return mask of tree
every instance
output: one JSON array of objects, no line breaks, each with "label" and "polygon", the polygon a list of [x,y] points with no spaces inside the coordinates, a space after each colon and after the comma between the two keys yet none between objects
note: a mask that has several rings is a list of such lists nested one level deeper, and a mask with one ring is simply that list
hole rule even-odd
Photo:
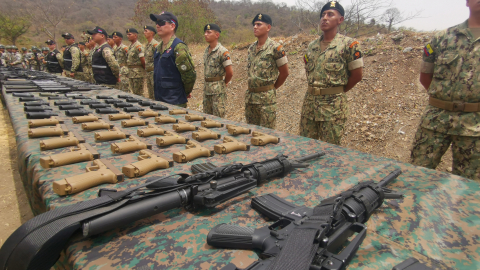
[{"label": "tree", "polygon": [[396,25],[411,19],[418,18],[421,13],[421,11],[417,11],[414,13],[406,15],[401,12],[397,8],[393,7],[386,10],[382,17],[382,21],[386,23],[387,25],[388,32],[391,32],[391,28],[395,25]]},{"label": "tree", "polygon": [[15,45],[19,37],[23,35],[30,29],[31,23],[28,17],[10,16],[4,14],[0,14],[0,38],[8,40],[11,44]]}]

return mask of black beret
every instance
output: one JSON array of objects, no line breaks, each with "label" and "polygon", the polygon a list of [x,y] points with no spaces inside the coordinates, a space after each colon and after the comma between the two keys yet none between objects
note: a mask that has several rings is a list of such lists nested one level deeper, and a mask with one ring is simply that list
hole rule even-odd
[{"label": "black beret", "polygon": [[336,10],[341,14],[339,15],[344,16],[345,12],[343,6],[342,6],[336,1],[329,1],[331,2],[327,2],[323,7],[320,13],[320,17],[322,17],[323,12],[327,10]]},{"label": "black beret", "polygon": [[155,27],[151,26],[149,26],[145,25],[144,28],[144,29],[149,30],[155,33],[157,33],[157,31]]},{"label": "black beret", "polygon": [[204,31],[204,32],[208,30],[214,30],[220,33],[221,33],[220,27],[218,25],[214,24],[207,24],[206,26],[205,24]]},{"label": "black beret", "polygon": [[63,35],[62,33],[62,37],[65,39],[74,39],[74,36],[72,34],[68,33],[64,33]]},{"label": "black beret", "polygon": [[134,28],[128,28],[126,31],[127,35],[129,33],[137,33],[138,35],[138,31]]},{"label": "black beret", "polygon": [[123,38],[123,34],[120,32],[115,31],[115,32],[112,33],[112,36],[117,36]]},{"label": "black beret", "polygon": [[107,38],[112,39],[113,39],[113,33],[112,35],[108,35]]},{"label": "black beret", "polygon": [[257,21],[259,21],[264,22],[268,24],[273,25],[273,24],[272,20],[270,16],[266,14],[262,14],[260,13],[256,15],[252,21],[252,25],[253,24]]},{"label": "black beret", "polygon": [[107,38],[108,34],[103,28],[102,28],[98,26],[97,26],[92,30],[88,30],[87,33],[91,35],[98,33],[105,35]]},{"label": "black beret", "polygon": [[51,45],[56,44],[54,40],[49,39],[49,41],[48,39],[45,43],[49,45]]}]

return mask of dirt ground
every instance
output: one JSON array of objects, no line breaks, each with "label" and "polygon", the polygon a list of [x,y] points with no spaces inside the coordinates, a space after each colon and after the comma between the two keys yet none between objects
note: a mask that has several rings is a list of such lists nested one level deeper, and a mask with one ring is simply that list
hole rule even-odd
[{"label": "dirt ground", "polygon": [[[405,32],[401,41],[393,41],[392,37],[399,34],[381,35],[360,39],[364,55],[364,78],[355,88],[347,93],[350,106],[350,115],[342,142],[342,146],[360,151],[394,159],[404,162],[409,162],[411,145],[423,110],[427,103],[427,93],[418,80],[423,44],[429,40],[431,33],[421,33]],[[0,167],[0,203],[0,246],[13,231],[33,216],[26,197],[18,171],[15,139],[8,114],[1,104],[0,123],[0,161],[4,165]],[[290,74],[286,82],[277,92],[277,129],[289,133],[298,135],[298,129],[302,103],[306,91],[305,74],[303,58],[308,45],[316,36],[298,35],[290,38],[274,38],[285,46],[288,55]],[[233,62],[234,76],[232,83],[227,90],[228,102],[226,119],[245,122],[244,111],[244,95],[247,88],[246,71],[247,43],[233,48],[229,48]],[[190,109],[202,111],[203,81],[203,54],[206,44],[190,45],[197,72],[197,82],[188,105]],[[449,149],[437,170],[451,172],[451,153]]]}]

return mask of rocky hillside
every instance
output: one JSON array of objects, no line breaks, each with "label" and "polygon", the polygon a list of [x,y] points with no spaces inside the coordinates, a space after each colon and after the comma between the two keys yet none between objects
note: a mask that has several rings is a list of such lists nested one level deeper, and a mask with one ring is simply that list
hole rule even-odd
[{"label": "rocky hillside", "polygon": [[[350,115],[341,146],[398,160],[404,162],[409,162],[410,152],[414,136],[423,110],[427,103],[427,95],[425,90],[418,81],[423,45],[431,38],[431,33],[402,32],[359,39],[365,55],[364,79],[352,90],[347,93],[350,106]],[[317,36],[303,35],[297,35],[287,38],[273,38],[284,45],[288,54],[290,74],[285,84],[277,92],[278,103],[277,120],[277,129],[293,134],[298,134],[299,122],[302,103],[307,87],[304,66],[303,57],[308,45]],[[237,121],[245,121],[244,112],[244,95],[247,88],[247,69],[246,64],[248,43],[230,49],[233,62],[234,74],[233,82],[228,88],[228,105],[226,118]],[[189,103],[189,107],[196,110],[202,111],[203,81],[199,78],[194,88],[193,96]],[[203,79],[203,51],[207,45],[190,46],[193,54],[198,77]],[[451,172],[451,154],[447,154],[438,169]]]}]

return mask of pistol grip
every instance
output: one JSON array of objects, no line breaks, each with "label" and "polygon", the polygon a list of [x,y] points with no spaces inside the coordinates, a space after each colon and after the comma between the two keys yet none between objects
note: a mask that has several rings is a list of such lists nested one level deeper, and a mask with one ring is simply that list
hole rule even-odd
[{"label": "pistol grip", "polygon": [[151,128],[141,129],[137,130],[137,135],[141,137],[148,137],[154,135],[164,135],[166,131],[160,128],[154,127],[156,128]]},{"label": "pistol grip", "polygon": [[60,148],[70,146],[76,146],[80,143],[78,139],[74,137],[67,137],[63,138],[56,138],[44,140],[40,141],[40,148],[42,151]]},{"label": "pistol grip", "polygon": [[146,111],[142,111],[138,112],[138,115],[145,118],[154,117],[160,116],[159,115],[159,113],[154,111],[148,110],[144,110]]},{"label": "pistol grip", "polygon": [[62,153],[46,157],[40,158],[40,165],[44,168],[48,168],[57,167],[70,164],[81,162],[94,160],[94,156],[91,152],[85,149],[81,149],[83,150],[74,151],[66,153]]},{"label": "pistol grip", "polygon": [[201,157],[210,157],[214,155],[213,151],[211,151],[204,147],[195,147],[178,152],[174,153],[173,156],[174,161],[178,162],[179,163],[184,163],[195,159]]},{"label": "pistol grip", "polygon": [[205,120],[207,121],[202,121],[201,124],[202,127],[211,128],[223,127],[224,125],[218,122],[210,120]]},{"label": "pistol grip", "polygon": [[108,115],[110,121],[112,121],[124,119],[130,119],[133,117],[129,114],[121,113],[119,114],[112,114]]},{"label": "pistol grip", "polygon": [[201,121],[205,120],[205,117],[199,115],[195,115],[189,114],[190,115],[186,115],[185,118],[188,121]]},{"label": "pistol grip", "polygon": [[77,193],[102,184],[114,184],[118,182],[117,175],[110,170],[105,168],[101,169],[74,176],[53,182],[53,188],[54,192],[61,196]]},{"label": "pistol grip", "polygon": [[47,119],[42,119],[28,120],[28,125],[30,128],[34,127],[49,126],[54,126],[60,123],[60,121],[54,117]]},{"label": "pistol grip", "polygon": [[147,145],[145,143],[137,141],[128,141],[130,142],[112,143],[111,145],[111,149],[112,153],[124,153],[133,152],[138,150],[147,149]]},{"label": "pistol grip", "polygon": [[266,145],[270,143],[276,144],[279,143],[280,140],[281,139],[273,136],[267,135],[266,136],[262,136],[252,137],[251,140],[251,144],[257,146],[262,146]]},{"label": "pistol grip", "polygon": [[250,134],[251,133],[251,129],[235,126],[229,126],[228,129],[228,133],[232,135],[246,134]]},{"label": "pistol grip", "polygon": [[164,115],[160,116],[159,116],[155,118],[155,122],[162,124],[171,123],[177,123],[178,121],[178,120],[172,117],[168,116],[162,116]]},{"label": "pistol grip", "polygon": [[189,113],[185,110],[177,109],[173,109],[175,110],[170,110],[169,113],[171,115],[183,114],[187,114]]},{"label": "pistol grip", "polygon": [[93,115],[88,115],[86,116],[80,116],[72,117],[72,122],[76,124],[78,123],[91,122],[97,121],[100,119],[97,116]]},{"label": "pistol grip", "polygon": [[171,165],[169,161],[164,159],[160,157],[154,157],[152,158],[146,159],[133,163],[122,168],[122,172],[127,176],[131,178],[138,177],[142,176],[152,171],[162,169],[166,169],[170,167]]},{"label": "pistol grip", "polygon": [[157,137],[156,142],[157,145],[160,146],[167,146],[175,144],[183,144],[187,143],[188,140],[186,138],[179,136],[165,136],[161,137]]},{"label": "pistol grip", "polygon": [[145,121],[141,119],[128,119],[130,120],[125,120],[121,121],[121,122],[122,127],[126,127],[143,126],[148,125],[148,122]]},{"label": "pistol grip", "polygon": [[215,152],[219,154],[227,154],[236,151],[249,151],[250,149],[250,145],[246,145],[245,143],[239,142],[228,142],[223,144],[215,145],[214,148]]},{"label": "pistol grip", "polygon": [[192,134],[192,138],[198,141],[201,141],[211,139],[220,139],[221,137],[221,135],[217,133],[211,132],[193,132]]},{"label": "pistol grip", "polygon": [[253,238],[255,234],[255,229],[247,227],[242,227],[234,225],[226,224],[220,224],[211,229],[207,237],[207,243],[212,246],[217,247],[225,248],[244,249],[254,249],[254,242]]},{"label": "pistol grip", "polygon": [[173,130],[177,132],[194,131],[196,130],[196,127],[194,125],[188,124],[174,124],[173,126]]},{"label": "pistol grip", "polygon": [[92,130],[107,129],[111,128],[111,125],[109,123],[103,122],[88,122],[86,123],[82,123],[82,130]]},{"label": "pistol grip", "polygon": [[61,128],[57,127],[49,127],[47,128],[42,128],[30,129],[28,130],[28,134],[29,138],[35,138],[51,136],[60,136],[64,134],[63,130]]},{"label": "pistol grip", "polygon": [[96,132],[95,135],[95,141],[106,141],[113,140],[124,139],[126,138],[126,134],[120,131],[106,131],[102,132]]}]

